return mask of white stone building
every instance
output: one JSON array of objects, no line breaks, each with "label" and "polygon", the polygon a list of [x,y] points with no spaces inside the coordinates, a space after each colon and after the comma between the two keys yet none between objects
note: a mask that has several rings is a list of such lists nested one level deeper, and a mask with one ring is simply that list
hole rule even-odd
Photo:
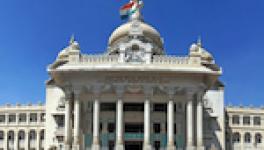
[{"label": "white stone building", "polygon": [[[74,150],[142,150],[196,150],[215,149],[219,150],[226,149],[240,148],[236,141],[226,144],[226,134],[229,135],[236,131],[240,133],[236,127],[225,123],[224,96],[224,86],[218,79],[222,72],[220,67],[216,64],[212,55],[204,49],[200,41],[191,45],[189,52],[186,56],[168,56],[163,46],[162,38],[157,30],[142,20],[139,11],[131,17],[129,21],[116,29],[110,36],[106,52],[99,55],[89,55],[81,53],[78,42],[72,38],[68,46],[59,53],[57,59],[47,68],[50,78],[46,83],[46,106],[3,106],[0,110],[0,149],[7,150],[39,150],[43,149]],[[226,108],[227,117],[236,113],[232,108]],[[251,133],[252,138],[256,133]],[[257,133],[262,134],[261,129]],[[251,112],[245,110],[246,114]],[[251,131],[255,130],[253,125]]]},{"label": "white stone building", "polygon": [[29,149],[37,149],[39,150],[44,149],[45,145],[45,110],[45,106],[41,105],[34,106],[32,105],[24,106],[18,105],[14,106],[8,105],[0,107],[0,149],[3,150],[7,150],[12,149],[16,150]]},{"label": "white stone building", "polygon": [[227,149],[234,150],[263,150],[264,148],[263,140],[264,130],[264,109],[262,108],[244,107],[240,106],[235,107],[233,106],[229,106],[225,108],[226,112],[226,145]]}]

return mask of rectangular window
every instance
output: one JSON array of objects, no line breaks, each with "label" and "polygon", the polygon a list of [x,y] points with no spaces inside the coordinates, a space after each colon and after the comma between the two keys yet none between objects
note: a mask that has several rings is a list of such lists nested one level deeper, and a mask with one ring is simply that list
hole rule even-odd
[{"label": "rectangular window", "polygon": [[166,103],[158,103],[154,104],[154,109],[153,107],[154,111],[159,112],[166,112],[167,111],[167,107]]},{"label": "rectangular window", "polygon": [[108,123],[108,132],[110,133],[114,133],[115,131],[115,123]]},{"label": "rectangular window", "polygon": [[30,122],[37,122],[37,114],[36,113],[32,113],[31,115],[30,113]]},{"label": "rectangular window", "polygon": [[161,131],[161,127],[160,123],[154,123],[153,125],[154,133],[160,133]]},{"label": "rectangular window", "polygon": [[124,111],[144,111],[144,104],[142,103],[125,103],[124,106]]},{"label": "rectangular window", "polygon": [[260,126],[261,124],[261,117],[254,117],[254,125]]},{"label": "rectangular window", "polygon": [[41,121],[41,122],[45,122],[45,113],[41,113],[41,119],[40,117]]},{"label": "rectangular window", "polygon": [[143,133],[144,131],[144,124],[138,123],[139,124],[133,123],[127,123],[129,124],[125,124],[125,132],[130,133]]},{"label": "rectangular window", "polygon": [[2,131],[0,131],[0,141],[3,140],[4,140],[4,132]]},{"label": "rectangular window", "polygon": [[19,114],[19,122],[26,122],[26,119],[27,117],[25,113],[21,114]]},{"label": "rectangular window", "polygon": [[63,128],[65,126],[64,115],[60,115],[56,116],[56,118],[57,124],[59,128]]},{"label": "rectangular window", "polygon": [[240,124],[240,117],[238,115],[234,115],[232,118],[232,124],[236,124],[236,125]]},{"label": "rectangular window", "polygon": [[155,141],[154,146],[155,150],[160,150],[160,141]]},{"label": "rectangular window", "polygon": [[5,115],[0,115],[0,123],[4,123],[5,121]]},{"label": "rectangular window", "polygon": [[14,114],[10,114],[9,117],[9,121],[8,119],[9,123],[13,123],[16,122],[16,115]]},{"label": "rectangular window", "polygon": [[115,111],[116,109],[116,104],[114,103],[102,103],[100,104],[101,110],[102,111]]},{"label": "rectangular window", "polygon": [[250,125],[250,116],[244,116],[243,119],[243,124],[246,125]]}]

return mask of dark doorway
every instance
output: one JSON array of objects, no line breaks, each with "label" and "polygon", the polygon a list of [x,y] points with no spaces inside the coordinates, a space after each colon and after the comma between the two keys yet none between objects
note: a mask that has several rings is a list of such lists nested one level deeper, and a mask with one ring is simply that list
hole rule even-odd
[{"label": "dark doorway", "polygon": [[126,141],[125,144],[125,150],[143,150],[143,142],[141,141]]}]

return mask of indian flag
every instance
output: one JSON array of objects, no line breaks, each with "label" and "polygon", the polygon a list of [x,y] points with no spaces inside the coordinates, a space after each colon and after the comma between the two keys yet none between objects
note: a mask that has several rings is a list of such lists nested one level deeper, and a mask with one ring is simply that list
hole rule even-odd
[{"label": "indian flag", "polygon": [[125,4],[125,5],[121,7],[120,12],[121,19],[126,19],[130,16],[134,14],[138,9],[140,5],[141,3],[142,5],[142,1],[138,2],[136,2],[132,0],[127,4]]}]

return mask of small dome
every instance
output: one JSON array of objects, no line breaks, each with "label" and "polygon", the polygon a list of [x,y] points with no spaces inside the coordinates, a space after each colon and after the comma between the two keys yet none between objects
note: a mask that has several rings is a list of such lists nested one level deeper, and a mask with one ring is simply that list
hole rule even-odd
[{"label": "small dome", "polygon": [[158,47],[163,48],[163,43],[159,33],[156,29],[149,25],[141,21],[129,21],[129,22],[122,25],[115,30],[110,37],[108,42],[109,46],[111,46],[115,44],[115,42],[124,37],[129,36],[130,32],[134,31],[133,30],[133,28],[139,28],[142,32],[143,36],[151,39]]}]

